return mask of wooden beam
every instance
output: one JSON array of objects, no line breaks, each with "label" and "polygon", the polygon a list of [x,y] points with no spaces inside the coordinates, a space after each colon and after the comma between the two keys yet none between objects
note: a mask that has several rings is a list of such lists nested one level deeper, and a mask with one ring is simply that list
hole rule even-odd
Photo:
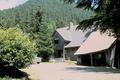
[{"label": "wooden beam", "polygon": [[92,67],[93,65],[93,58],[92,54],[90,54],[91,64]]}]

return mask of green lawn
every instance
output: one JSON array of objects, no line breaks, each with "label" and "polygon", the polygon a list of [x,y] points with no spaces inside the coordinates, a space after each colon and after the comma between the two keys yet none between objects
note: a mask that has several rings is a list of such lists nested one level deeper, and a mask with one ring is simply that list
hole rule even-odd
[{"label": "green lawn", "polygon": [[3,77],[5,78],[0,78],[0,80],[26,80],[26,78],[17,79],[8,77]]}]

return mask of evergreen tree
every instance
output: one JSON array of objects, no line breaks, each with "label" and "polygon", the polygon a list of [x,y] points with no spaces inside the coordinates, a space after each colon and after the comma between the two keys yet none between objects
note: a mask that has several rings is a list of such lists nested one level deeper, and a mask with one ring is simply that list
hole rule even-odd
[{"label": "evergreen tree", "polygon": [[[109,30],[115,33],[117,37],[118,36],[120,35],[120,21],[119,23],[120,19],[120,0],[78,0],[78,4],[77,7],[84,7],[90,9],[91,9],[96,12],[96,14],[93,18],[85,20],[81,22],[80,23],[80,27],[85,28],[90,26],[93,25],[94,22],[95,27],[101,29],[103,31]],[[76,0],[64,0],[68,2],[74,1]]]},{"label": "evergreen tree", "polygon": [[34,26],[36,26],[36,30],[34,35],[34,39],[35,38],[37,42],[38,52],[38,56],[42,57],[42,61],[48,61],[50,56],[52,55],[53,51],[52,45],[51,30],[49,28],[48,21],[46,20],[46,16],[42,13],[44,12],[38,11],[36,14],[35,18],[36,18],[35,22],[36,22]]}]

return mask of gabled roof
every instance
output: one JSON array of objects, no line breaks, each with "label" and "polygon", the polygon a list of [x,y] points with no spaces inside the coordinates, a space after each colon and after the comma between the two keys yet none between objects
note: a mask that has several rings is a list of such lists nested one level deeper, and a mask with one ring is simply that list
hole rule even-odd
[{"label": "gabled roof", "polygon": [[64,28],[59,28],[56,30],[62,37],[65,41],[72,41],[72,39],[70,35],[71,35],[70,30],[68,28],[70,27],[62,27]]},{"label": "gabled roof", "polygon": [[107,35],[109,34],[103,33],[101,34],[99,30],[98,31],[92,32],[88,38],[86,40],[76,52],[75,55],[82,55],[96,52],[102,51],[110,48],[110,47],[115,41],[117,39],[112,36]]},{"label": "gabled roof", "polygon": [[87,33],[91,30],[88,31],[87,29],[86,31],[78,30],[76,29],[78,25],[74,25],[70,27],[59,28],[56,30],[62,37],[65,41],[70,41],[70,43],[69,44],[65,46],[65,48],[74,47],[79,47],[87,37],[89,35]]}]

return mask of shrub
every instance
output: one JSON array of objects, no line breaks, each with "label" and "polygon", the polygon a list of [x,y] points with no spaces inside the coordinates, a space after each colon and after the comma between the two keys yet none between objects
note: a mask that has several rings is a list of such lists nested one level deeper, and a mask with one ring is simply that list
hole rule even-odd
[{"label": "shrub", "polygon": [[41,57],[42,58],[42,62],[48,62],[50,58],[51,54],[52,53],[48,53],[48,51],[41,50],[39,54],[38,53],[38,57]]},{"label": "shrub", "polygon": [[5,66],[13,66],[17,68],[20,68],[25,67],[31,63],[37,49],[36,50],[36,45],[34,41],[31,40],[27,34],[23,33],[20,29],[14,28],[10,28],[6,29],[0,29],[0,65]]}]

